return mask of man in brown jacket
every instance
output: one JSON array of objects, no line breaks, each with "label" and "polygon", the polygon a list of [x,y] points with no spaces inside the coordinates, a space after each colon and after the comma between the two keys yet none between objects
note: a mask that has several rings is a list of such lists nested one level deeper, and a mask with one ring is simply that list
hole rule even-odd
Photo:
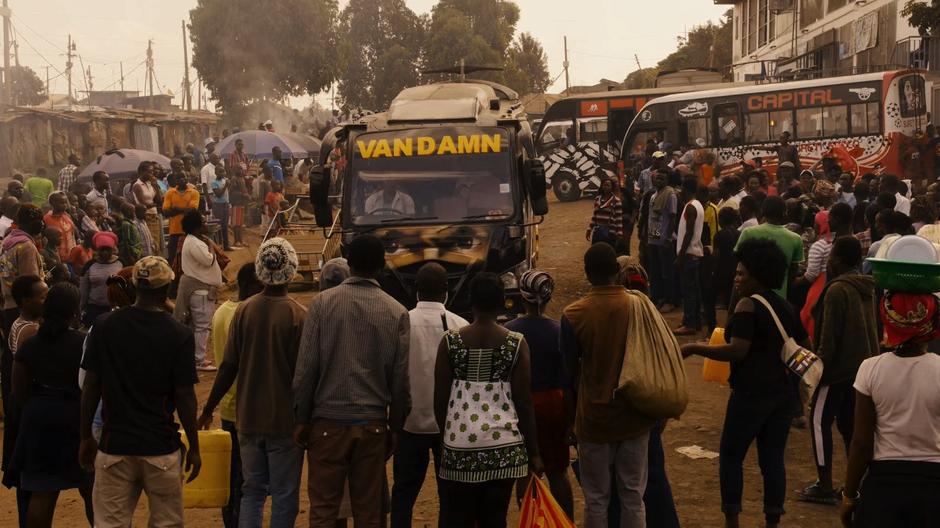
[{"label": "man in brown jacket", "polygon": [[[647,481],[649,431],[654,421],[638,413],[622,395],[611,396],[617,387],[628,340],[627,325],[631,303],[628,292],[616,281],[619,270],[614,249],[606,243],[597,243],[587,251],[584,258],[585,271],[592,288],[586,296],[568,306],[561,321],[561,347],[577,387],[575,430],[578,439],[581,483],[585,498],[585,527],[590,528],[607,528],[607,514],[611,490],[617,488],[621,506],[621,527],[646,527],[643,498]],[[616,476],[616,483],[611,483],[611,466]]]}]

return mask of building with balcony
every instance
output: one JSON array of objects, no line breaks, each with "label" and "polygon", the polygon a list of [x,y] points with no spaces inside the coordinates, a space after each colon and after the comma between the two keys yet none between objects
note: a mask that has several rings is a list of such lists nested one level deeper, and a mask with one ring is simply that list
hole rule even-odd
[{"label": "building with balcony", "polygon": [[807,79],[908,67],[917,67],[940,72],[940,41],[933,46],[930,38],[922,38],[900,13],[907,0],[714,0],[716,4],[732,5],[733,41],[733,63],[731,69],[734,81]]}]

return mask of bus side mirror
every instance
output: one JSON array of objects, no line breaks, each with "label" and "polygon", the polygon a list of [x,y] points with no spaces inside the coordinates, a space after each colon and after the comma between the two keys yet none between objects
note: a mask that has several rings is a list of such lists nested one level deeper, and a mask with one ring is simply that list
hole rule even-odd
[{"label": "bus side mirror", "polygon": [[531,205],[535,215],[541,216],[548,214],[548,204],[546,196],[546,180],[544,167],[540,159],[527,159],[524,163],[524,170],[528,180],[527,183],[529,189]]},{"label": "bus side mirror", "polygon": [[329,203],[330,169],[326,168],[317,167],[310,171],[309,182],[309,197],[314,210],[315,219],[318,226],[322,228],[327,228],[332,226],[333,221],[332,212],[332,208]]}]

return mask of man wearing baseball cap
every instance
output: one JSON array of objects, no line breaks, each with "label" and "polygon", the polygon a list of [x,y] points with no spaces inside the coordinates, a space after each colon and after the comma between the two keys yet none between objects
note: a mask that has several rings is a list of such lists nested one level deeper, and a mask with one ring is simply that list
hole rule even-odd
[{"label": "man wearing baseball cap", "polygon": [[[88,337],[82,366],[86,371],[82,394],[80,431],[81,437],[79,459],[82,466],[96,475],[93,497],[94,526],[120,528],[131,524],[138,499],[142,491],[148,495],[151,526],[183,526],[182,478],[184,469],[189,473],[187,482],[197,478],[201,467],[196,421],[194,339],[191,331],[173,319],[165,308],[168,289],[175,276],[166,259],[150,256],[141,259],[134,266],[132,279],[136,289],[136,303],[100,316]],[[99,399],[102,403],[103,426],[99,444],[92,435],[92,424]],[[185,455],[173,412],[179,416],[189,444]]]}]

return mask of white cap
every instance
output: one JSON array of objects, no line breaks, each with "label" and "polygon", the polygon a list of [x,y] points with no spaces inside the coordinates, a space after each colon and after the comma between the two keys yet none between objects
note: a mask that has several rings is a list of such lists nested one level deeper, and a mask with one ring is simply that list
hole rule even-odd
[{"label": "white cap", "polygon": [[268,126],[273,126],[273,124],[272,120],[268,119],[270,120],[266,120],[263,124],[263,126],[267,127]]},{"label": "white cap", "polygon": [[702,138],[697,138],[695,142],[697,146],[701,147],[699,148],[705,147],[706,143],[706,141]]},{"label": "white cap", "polygon": [[215,143],[215,140],[211,137],[206,137],[204,141],[204,147],[208,147],[211,144]]}]

